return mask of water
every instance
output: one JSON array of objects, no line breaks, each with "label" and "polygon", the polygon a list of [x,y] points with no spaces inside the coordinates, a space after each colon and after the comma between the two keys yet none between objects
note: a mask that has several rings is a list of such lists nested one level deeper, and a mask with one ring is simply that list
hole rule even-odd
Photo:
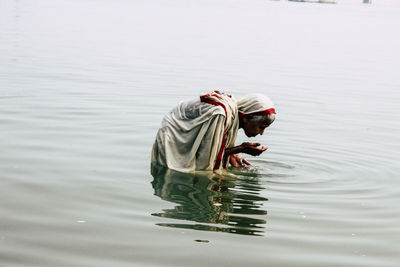
[{"label": "water", "polygon": [[[399,79],[400,59],[399,4],[394,1],[375,1],[366,5],[359,1],[340,1],[336,4],[299,3],[283,1],[133,0],[79,0],[0,0],[0,266],[330,266],[398,266],[400,233],[400,182],[398,178],[400,153]],[[277,105],[278,119],[263,136],[252,139],[268,146],[269,150],[260,157],[250,158],[253,166],[247,171],[233,170],[223,175],[206,173],[186,174],[149,167],[151,146],[163,115],[181,100],[194,97],[214,89],[226,91],[238,98],[247,93],[261,92],[270,96]],[[249,140],[240,132],[238,142]]]}]

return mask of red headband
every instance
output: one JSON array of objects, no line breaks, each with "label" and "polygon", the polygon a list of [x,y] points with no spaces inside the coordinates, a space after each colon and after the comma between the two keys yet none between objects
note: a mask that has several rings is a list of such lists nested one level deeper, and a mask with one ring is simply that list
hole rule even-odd
[{"label": "red headband", "polygon": [[272,114],[276,114],[275,109],[273,108],[272,108],[262,111],[251,113],[246,114],[246,113],[239,112],[242,116],[245,115],[259,115],[264,116]]}]

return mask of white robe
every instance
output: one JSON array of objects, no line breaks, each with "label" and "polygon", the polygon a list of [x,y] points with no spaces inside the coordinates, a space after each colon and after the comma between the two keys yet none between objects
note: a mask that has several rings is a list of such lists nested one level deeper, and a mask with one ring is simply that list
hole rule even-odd
[{"label": "white robe", "polygon": [[[217,160],[221,161],[220,149],[228,148],[234,146],[239,124],[237,105],[235,98],[222,94],[218,94],[218,99],[213,97],[212,92],[210,97],[225,105],[225,110],[222,106],[201,102],[200,98],[194,100],[182,102],[163,118],[161,127],[157,134],[156,140],[153,146],[152,157],[152,162],[182,172],[190,172],[198,170],[215,170]],[[221,168],[223,164],[220,162],[217,169]],[[225,144],[223,144],[224,138],[225,134]]]},{"label": "white robe", "polygon": [[262,111],[275,112],[273,104],[269,98],[261,94],[255,94],[246,96],[238,102],[232,96],[215,91],[196,99],[182,102],[163,118],[161,127],[158,132],[153,147],[151,161],[154,163],[182,172],[191,172],[199,170],[217,170],[221,168],[223,164],[223,156],[225,148],[229,148],[234,146],[239,125],[239,112],[245,114],[249,114]]}]

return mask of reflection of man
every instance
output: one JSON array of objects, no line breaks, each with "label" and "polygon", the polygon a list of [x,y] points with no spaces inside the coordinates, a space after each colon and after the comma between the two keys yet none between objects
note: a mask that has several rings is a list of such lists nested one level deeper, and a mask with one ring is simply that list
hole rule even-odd
[{"label": "reflection of man", "polygon": [[154,178],[152,183],[155,194],[164,200],[180,204],[172,209],[163,210],[163,212],[151,214],[155,216],[206,223],[230,225],[235,225],[235,227],[219,227],[201,224],[173,224],[167,223],[158,225],[173,227],[186,228],[211,231],[219,231],[254,235],[261,231],[260,224],[266,224],[265,220],[242,216],[236,216],[233,214],[252,214],[251,209],[256,214],[266,215],[266,211],[260,209],[259,201],[264,201],[267,199],[253,195],[239,194],[229,190],[235,186],[235,181],[230,181],[222,179],[216,173],[194,174],[182,173],[158,166],[152,165],[152,174]]},{"label": "reflection of man", "polygon": [[158,166],[152,166],[152,173],[154,180],[152,183],[156,195],[164,200],[180,204],[172,210],[164,210],[162,217],[166,217],[178,219],[190,220],[199,222],[214,223],[224,223],[223,219],[231,208],[231,203],[222,204],[215,201],[221,200],[219,191],[228,189],[222,188],[220,184],[211,178],[218,179],[216,174],[211,173],[203,174],[186,174],[178,172]]}]

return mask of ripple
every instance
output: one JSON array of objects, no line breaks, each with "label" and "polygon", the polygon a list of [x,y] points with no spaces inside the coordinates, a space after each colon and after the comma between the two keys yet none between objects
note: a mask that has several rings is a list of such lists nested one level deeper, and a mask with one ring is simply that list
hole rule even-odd
[{"label": "ripple", "polygon": [[295,167],[296,166],[285,163],[276,161],[266,160],[258,159],[253,160],[251,161],[254,162],[267,165],[271,167],[271,169],[294,169]]}]

